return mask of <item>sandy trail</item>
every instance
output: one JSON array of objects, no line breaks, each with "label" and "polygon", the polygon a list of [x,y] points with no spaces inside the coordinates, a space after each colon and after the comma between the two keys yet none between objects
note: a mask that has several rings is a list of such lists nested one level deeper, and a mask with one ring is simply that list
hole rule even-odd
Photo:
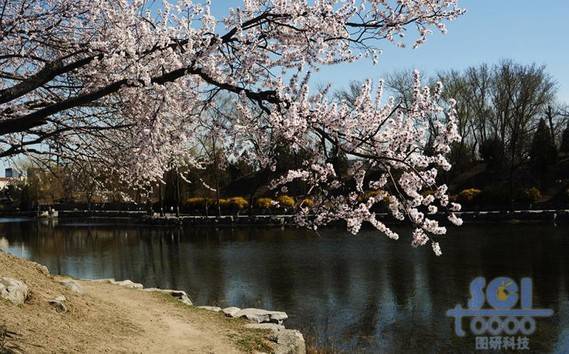
[{"label": "sandy trail", "polygon": [[137,336],[130,335],[123,340],[128,351],[151,353],[165,352],[170,353],[240,353],[227,337],[232,334],[230,330],[215,325],[209,320],[209,316],[196,316],[196,311],[183,311],[183,304],[178,306],[165,299],[165,295],[154,294],[138,290],[119,287],[115,285],[86,282],[80,282],[86,294],[97,300],[107,304],[111,310],[121,317],[127,318],[137,332]]},{"label": "sandy trail", "polygon": [[[1,345],[27,353],[225,353],[234,353],[260,351],[270,351],[267,342],[267,332],[244,328],[245,320],[229,319],[220,314],[185,305],[169,295],[127,288],[116,285],[98,282],[78,281],[83,291],[82,295],[75,293],[63,286],[41,266],[0,252],[0,277],[9,277],[21,280],[31,289],[31,295],[24,305],[15,305],[0,298],[0,326],[18,334]],[[67,312],[57,312],[47,301],[64,294]]]}]

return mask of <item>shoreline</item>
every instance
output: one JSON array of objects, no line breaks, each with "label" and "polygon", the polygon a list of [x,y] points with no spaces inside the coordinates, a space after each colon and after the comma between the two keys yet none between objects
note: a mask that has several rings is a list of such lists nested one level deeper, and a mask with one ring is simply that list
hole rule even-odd
[{"label": "shoreline", "polygon": [[285,328],[281,323],[287,318],[286,313],[259,309],[222,308],[207,306],[194,306],[185,291],[164,289],[146,288],[129,280],[117,281],[113,279],[80,280],[65,276],[51,275],[44,265],[0,251],[0,332],[7,337],[6,343],[0,343],[0,352],[7,350],[29,352],[95,352],[100,351],[153,352],[164,350],[171,352],[185,352],[193,350],[200,352],[229,353],[268,352],[292,354],[306,353],[304,338],[299,331]]},{"label": "shoreline", "polygon": [[[80,218],[119,220],[134,220],[138,224],[153,226],[204,226],[227,227],[254,226],[296,227],[293,214],[228,215],[214,216],[192,215],[183,215],[167,214],[163,216],[155,214],[150,216],[147,212],[133,211],[113,211],[99,210],[91,211],[61,210],[56,217],[38,217],[35,212],[26,212],[12,213],[0,212],[0,218],[14,219],[23,218],[45,221]],[[462,218],[465,223],[506,222],[522,223],[527,222],[552,222],[556,224],[569,222],[569,209],[543,209],[537,210],[529,209],[527,210],[474,210],[457,212],[456,215]],[[379,219],[386,224],[405,225],[409,222],[397,220],[387,213],[377,213]],[[446,214],[438,213],[433,216],[435,220],[444,221]],[[341,222],[332,222],[329,226],[341,225]]]}]

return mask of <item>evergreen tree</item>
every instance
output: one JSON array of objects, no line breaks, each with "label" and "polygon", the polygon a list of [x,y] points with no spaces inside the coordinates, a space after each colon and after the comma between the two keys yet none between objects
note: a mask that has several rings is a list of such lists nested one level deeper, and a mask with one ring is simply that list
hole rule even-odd
[{"label": "evergreen tree", "polygon": [[488,165],[489,170],[496,171],[503,169],[503,165],[505,160],[505,156],[504,145],[501,140],[497,137],[493,137],[488,139],[481,144],[479,150],[480,154],[482,158]]},{"label": "evergreen tree", "polygon": [[555,144],[549,128],[547,126],[545,120],[541,119],[538,125],[538,127],[534,135],[530,151],[530,164],[533,174],[539,179],[541,184],[543,185],[550,166],[556,162],[557,156],[557,152]]},{"label": "evergreen tree", "polygon": [[560,149],[560,152],[567,153],[569,153],[569,123],[567,127],[563,132]]}]

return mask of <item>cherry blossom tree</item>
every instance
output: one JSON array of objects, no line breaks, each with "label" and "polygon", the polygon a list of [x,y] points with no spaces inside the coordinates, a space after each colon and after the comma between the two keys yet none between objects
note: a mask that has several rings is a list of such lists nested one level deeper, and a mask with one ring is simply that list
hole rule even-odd
[{"label": "cherry blossom tree", "polygon": [[[270,147],[275,140],[287,142],[292,149],[311,151],[303,169],[294,170],[273,181],[273,187],[286,190],[286,184],[298,179],[306,182],[315,205],[311,210],[299,205],[298,222],[315,228],[335,220],[346,220],[349,230],[355,234],[366,221],[393,239],[399,236],[377,219],[373,206],[384,200],[395,218],[409,220],[416,226],[412,243],[417,246],[431,241],[435,253],[440,254],[437,239],[446,229],[430,216],[441,208],[449,212],[449,221],[459,225],[461,221],[452,213],[460,207],[447,201],[446,186],[436,184],[437,170],[451,168],[445,157],[451,143],[458,140],[454,103],[441,101],[441,84],[434,90],[421,86],[418,72],[414,76],[412,104],[403,108],[392,99],[383,99],[382,83],[365,82],[354,104],[331,99],[327,89],[314,92],[309,89],[310,74],[323,66],[367,60],[379,61],[380,43],[392,43],[399,47],[422,45],[433,30],[446,31],[445,23],[464,13],[455,0],[245,0],[222,19],[212,16],[211,1],[180,0],[159,5],[137,0],[0,0],[0,156],[11,156],[22,153],[53,154],[74,159],[95,159],[128,182],[147,185],[160,181],[165,172],[181,164],[202,169],[208,162],[192,154],[192,147],[199,139],[201,120],[220,94],[233,95],[238,114],[225,127],[224,148],[229,159],[252,159],[263,168],[276,169]],[[347,176],[339,176],[326,157],[331,148],[346,155],[353,163]],[[437,137],[429,136],[425,127],[427,117],[437,117]],[[429,154],[425,152],[424,143],[433,141]],[[361,197],[370,190],[375,192],[372,198]]]}]

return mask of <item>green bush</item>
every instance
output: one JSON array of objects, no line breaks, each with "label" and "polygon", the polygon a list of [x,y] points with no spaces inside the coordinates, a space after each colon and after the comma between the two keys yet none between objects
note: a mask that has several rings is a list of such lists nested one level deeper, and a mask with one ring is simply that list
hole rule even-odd
[{"label": "green bush", "polygon": [[539,201],[542,197],[541,191],[537,188],[535,187],[531,187],[533,188],[525,189],[518,189],[514,191],[514,200],[519,203],[526,204],[524,205],[528,206],[535,203]]}]

